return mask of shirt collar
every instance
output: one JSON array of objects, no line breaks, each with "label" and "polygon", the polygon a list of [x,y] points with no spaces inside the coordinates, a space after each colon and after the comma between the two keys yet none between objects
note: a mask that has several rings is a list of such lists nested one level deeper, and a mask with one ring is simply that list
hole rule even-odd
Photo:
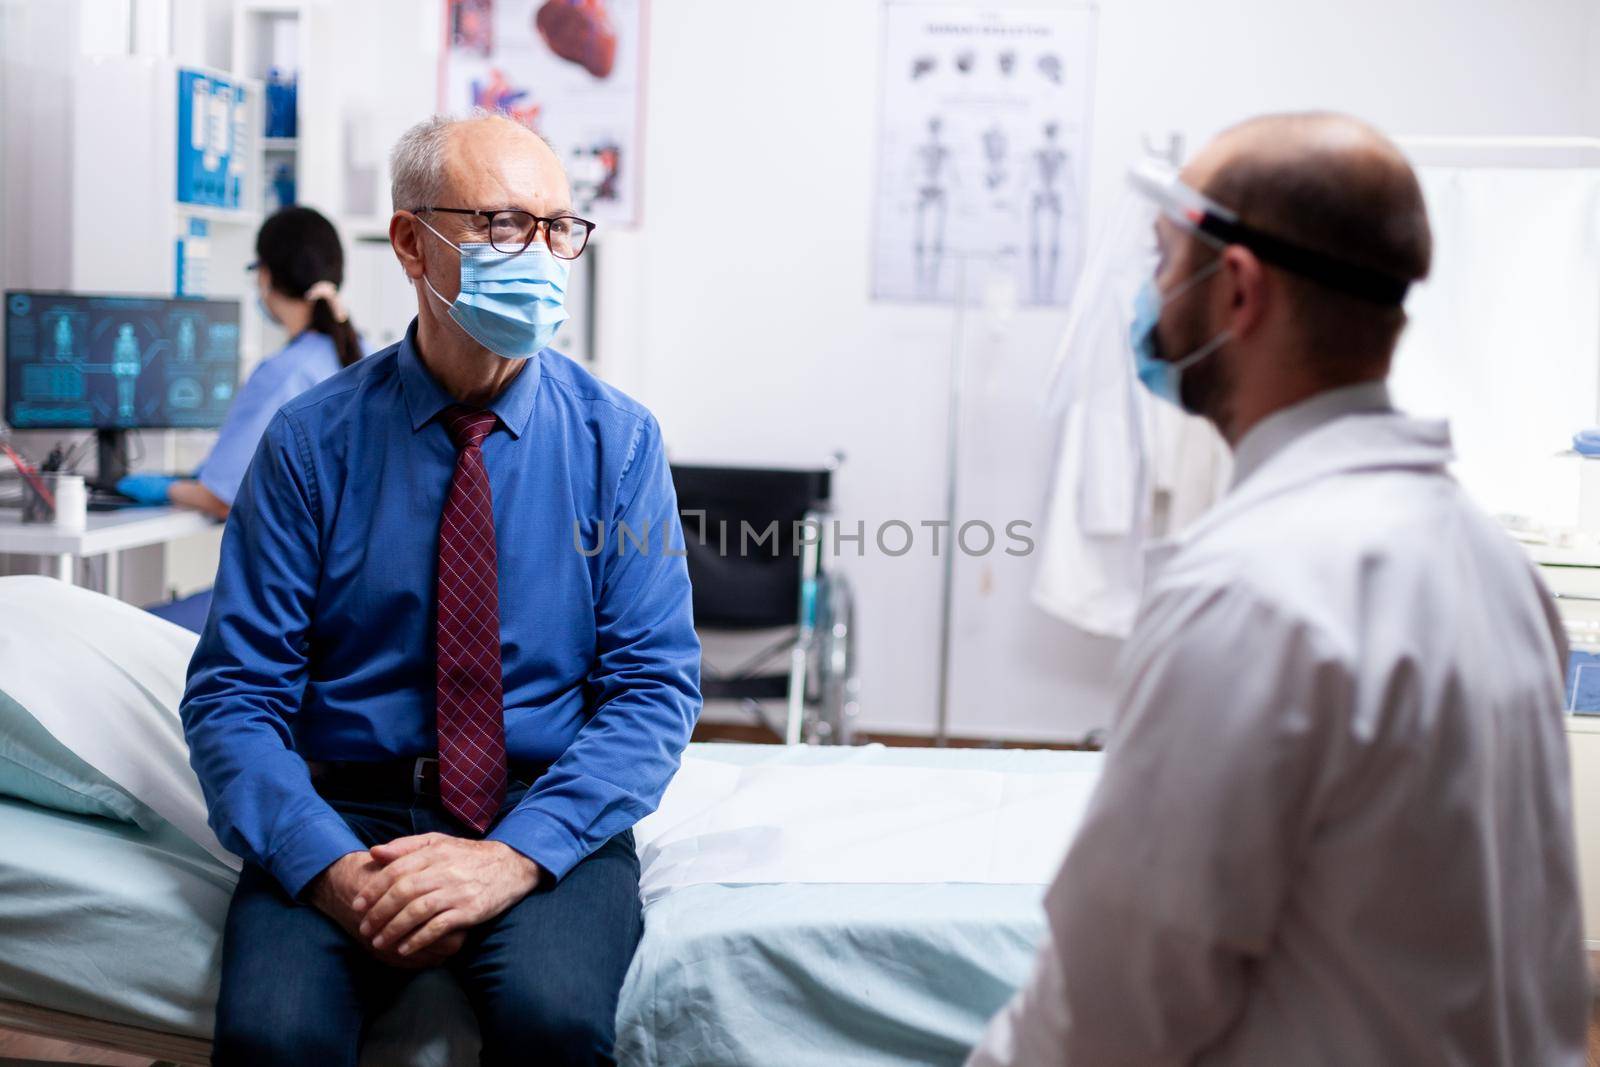
[{"label": "shirt collar", "polygon": [[[413,319],[399,347],[397,358],[401,385],[414,433],[419,431],[446,408],[458,403],[437,381],[425,367],[416,349],[417,320]],[[514,439],[520,437],[528,423],[541,379],[540,355],[535,355],[501,392],[487,405]]]},{"label": "shirt collar", "polygon": [[1380,380],[1327,390],[1273,414],[1262,420],[1241,439],[1234,451],[1233,486],[1238,486],[1263,465],[1269,457],[1279,452],[1297,438],[1335,419],[1349,414],[1394,411],[1386,382]]}]

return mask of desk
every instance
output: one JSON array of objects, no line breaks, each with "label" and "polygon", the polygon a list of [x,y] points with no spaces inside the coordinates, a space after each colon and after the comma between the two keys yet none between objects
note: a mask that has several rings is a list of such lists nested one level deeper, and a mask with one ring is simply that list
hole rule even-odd
[{"label": "desk", "polygon": [[106,554],[106,593],[115,596],[118,586],[117,553],[123,550],[159,544],[204,532],[216,525],[215,520],[195,511],[170,507],[138,507],[106,512],[89,512],[85,530],[79,532],[62,530],[50,524],[20,522],[20,510],[0,509],[0,553],[48,556],[56,559],[56,577],[70,584],[75,581],[77,559]]}]

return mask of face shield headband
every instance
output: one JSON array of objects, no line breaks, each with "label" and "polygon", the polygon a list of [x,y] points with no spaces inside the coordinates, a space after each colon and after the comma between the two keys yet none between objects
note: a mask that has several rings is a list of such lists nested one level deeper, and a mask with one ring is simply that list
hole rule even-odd
[{"label": "face shield headband", "polygon": [[1398,306],[1403,303],[1411,281],[1354,264],[1273,236],[1241,222],[1233,211],[1215,203],[1183,183],[1172,170],[1154,161],[1146,161],[1129,172],[1129,183],[1177,225],[1216,246],[1235,244],[1248,248],[1263,261],[1340,292],[1381,305]]}]

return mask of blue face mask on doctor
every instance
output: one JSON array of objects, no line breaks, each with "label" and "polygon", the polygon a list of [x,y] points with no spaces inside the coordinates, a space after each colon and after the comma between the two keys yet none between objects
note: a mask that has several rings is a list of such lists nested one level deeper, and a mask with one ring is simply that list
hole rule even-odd
[{"label": "blue face mask on doctor", "polygon": [[501,252],[486,242],[452,243],[424,220],[417,220],[460,254],[460,290],[454,301],[446,300],[424,275],[429,292],[448,307],[449,316],[470,336],[487,349],[507,359],[529,359],[552,342],[561,324],[569,317],[563,303],[570,270],[567,261],[556,257],[545,243],[536,240],[520,253]]},{"label": "blue face mask on doctor", "polygon": [[1137,375],[1142,384],[1156,397],[1182,408],[1181,385],[1183,372],[1221,347],[1230,338],[1227,329],[1196,350],[1176,360],[1163,359],[1157,329],[1163,308],[1220,269],[1222,260],[1218,258],[1182,282],[1169,293],[1163,294],[1153,277],[1147,279],[1136,294],[1130,337]]}]

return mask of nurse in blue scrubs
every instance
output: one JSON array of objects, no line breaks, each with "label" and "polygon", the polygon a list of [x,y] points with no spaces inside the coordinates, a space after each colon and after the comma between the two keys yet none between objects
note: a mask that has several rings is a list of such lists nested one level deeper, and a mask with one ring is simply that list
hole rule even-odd
[{"label": "nurse in blue scrubs", "polygon": [[324,216],[307,207],[294,206],[280,210],[265,221],[257,235],[255,270],[262,308],[291,338],[279,352],[264,359],[240,388],[213,447],[192,480],[159,474],[130,474],[117,484],[118,491],[144,505],[175,504],[226,518],[261,437],[273,415],[286,402],[361,358],[365,351],[338,295],[343,275],[343,250],[336,230]]}]

